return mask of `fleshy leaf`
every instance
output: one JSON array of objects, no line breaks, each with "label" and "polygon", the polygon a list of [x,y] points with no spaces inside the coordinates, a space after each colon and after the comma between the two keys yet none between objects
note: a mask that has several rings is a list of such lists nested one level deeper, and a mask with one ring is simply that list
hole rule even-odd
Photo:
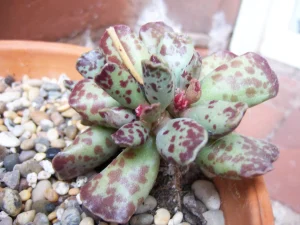
[{"label": "fleshy leaf", "polygon": [[147,140],[149,136],[150,129],[144,125],[141,121],[135,121],[122,126],[116,133],[112,134],[112,138],[117,145],[124,147],[133,147],[138,146],[144,144]]},{"label": "fleshy leaf", "polygon": [[202,60],[199,53],[196,51],[194,51],[194,53],[188,64],[181,75],[179,82],[179,86],[178,87],[183,90],[187,89],[190,84],[190,82],[193,78],[195,79],[199,79],[200,74],[201,70]]},{"label": "fleshy leaf", "polygon": [[100,110],[99,113],[99,114],[103,120],[103,121],[99,122],[99,124],[106,126],[117,128],[119,128],[124,125],[133,121],[137,118],[136,117],[133,112],[133,111],[124,107],[114,107],[112,108],[105,108]]},{"label": "fleshy leaf", "polygon": [[155,148],[155,144],[151,137],[145,144],[134,149],[127,148],[107,167],[98,175],[97,175],[81,188],[80,196],[84,206],[95,215],[106,221],[115,222],[121,224],[127,223],[130,218],[134,213],[139,205],[143,203],[144,200],[148,195],[154,184],[158,173],[160,158]]},{"label": "fleshy leaf", "polygon": [[192,58],[194,53],[194,47],[191,39],[183,35],[181,35],[173,33],[165,33],[160,42],[158,46],[158,50],[157,53],[158,57],[164,60],[168,65],[170,69],[174,75],[176,87],[178,87],[180,83],[181,76],[183,73],[187,65],[188,65]]},{"label": "fleshy leaf", "polygon": [[147,100],[151,103],[160,103],[161,107],[163,111],[171,102],[174,97],[174,91],[175,89],[174,84],[174,80],[172,74],[168,68],[164,65],[160,63],[154,63],[148,60],[144,60],[142,63],[144,78],[144,89]]},{"label": "fleshy leaf", "polygon": [[103,68],[100,74],[95,77],[95,82],[105,91],[122,105],[129,108],[134,109],[139,105],[147,103],[140,87],[138,83],[131,75],[127,70],[121,68],[116,64],[112,63],[110,64],[106,64]]},{"label": "fleshy leaf", "polygon": [[200,99],[202,91],[201,90],[201,85],[198,79],[193,78],[190,82],[188,87],[185,93],[186,99],[190,105],[196,102]]},{"label": "fleshy leaf", "polygon": [[172,161],[182,165],[186,165],[194,161],[198,153],[201,149],[206,144],[208,137],[206,130],[194,120],[187,118],[176,118],[178,119],[169,120],[163,128],[159,131],[157,135],[156,144],[157,148],[161,155],[169,161]]},{"label": "fleshy leaf", "polygon": [[96,85],[94,81],[90,79],[85,79],[78,82],[71,93],[69,97],[69,102],[70,106],[74,109],[81,115],[83,119],[91,122],[97,124],[102,124],[106,121],[100,115],[99,113],[101,109],[108,108],[117,107],[121,105],[106,93],[103,89]]},{"label": "fleshy leaf", "polygon": [[139,36],[140,38],[147,47],[149,52],[152,54],[156,54],[158,45],[162,36],[167,32],[173,32],[173,29],[165,24],[164,22],[149,22],[151,23],[144,24],[140,29]]},{"label": "fleshy leaf", "polygon": [[139,116],[141,121],[150,125],[152,123],[157,121],[161,116],[162,112],[161,108],[160,103],[153,103],[155,104],[147,105],[141,105],[135,110],[137,115],[138,116]]},{"label": "fleshy leaf", "polygon": [[223,136],[231,132],[238,126],[244,115],[248,107],[246,103],[238,102],[237,103],[221,101],[213,100],[215,101],[205,102],[200,105],[190,108],[183,112],[181,116],[184,117],[190,118],[194,120],[200,124],[208,131],[210,135],[216,138]]},{"label": "fleshy leaf", "polygon": [[56,171],[59,178],[62,179],[71,179],[89,171],[105,162],[116,153],[118,147],[111,138],[111,134],[115,131],[112,129],[104,128],[97,126],[93,126],[84,132],[78,135],[70,146],[69,146],[63,151],[57,154],[54,158],[52,162],[53,166]]},{"label": "fleshy leaf", "polygon": [[200,75],[199,80],[201,80],[207,75],[221,65],[231,60],[237,56],[233,53],[225,50],[226,51],[219,51],[208,56],[203,58],[202,61],[202,66]]},{"label": "fleshy leaf", "polygon": [[81,55],[77,61],[76,66],[77,71],[84,77],[87,78],[92,79],[97,75],[99,74],[102,68],[105,64],[106,63],[105,56],[100,49],[95,49]]},{"label": "fleshy leaf", "polygon": [[251,107],[276,96],[278,91],[279,86],[277,77],[270,67],[265,59],[254,53],[247,53],[238,57],[218,67],[201,81],[202,93],[200,101],[221,100],[235,102],[245,102]]},{"label": "fleshy leaf", "polygon": [[278,158],[279,154],[277,147],[267,142],[243,136],[233,133],[210,143],[200,151],[197,157],[196,162],[203,170],[215,175],[227,178],[235,179],[239,179],[240,177],[244,177],[248,178],[264,174],[273,168],[272,163]]},{"label": "fleshy leaf", "polygon": [[[145,59],[149,59],[150,55],[147,49],[137,35],[133,32],[131,30],[128,26],[124,25],[117,25],[113,27],[125,51],[133,65],[136,70],[141,77],[143,75],[142,70],[141,61]],[[118,64],[121,69],[127,69],[123,61],[116,48],[113,44],[113,42],[107,30],[103,35],[100,41],[100,47],[105,55],[106,55],[106,59],[108,63],[114,63]]]}]

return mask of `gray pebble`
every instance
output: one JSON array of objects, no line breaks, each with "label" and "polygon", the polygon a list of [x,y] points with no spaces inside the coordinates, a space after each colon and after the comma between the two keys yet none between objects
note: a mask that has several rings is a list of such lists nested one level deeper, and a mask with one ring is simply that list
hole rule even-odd
[{"label": "gray pebble", "polygon": [[23,162],[32,158],[35,156],[36,152],[32,150],[28,151],[21,151],[19,158],[20,162]]},{"label": "gray pebble", "polygon": [[4,80],[1,80],[0,85],[0,93],[3,93],[8,86],[5,82],[2,81]]},{"label": "gray pebble", "polygon": [[154,217],[150,214],[141,214],[137,215],[134,215],[130,220],[130,225],[151,225],[153,223]]},{"label": "gray pebble", "polygon": [[157,206],[157,202],[155,198],[151,196],[148,196],[143,203],[139,206],[138,207],[135,213],[135,214],[139,214],[147,212],[153,210]]},{"label": "gray pebble", "polygon": [[220,210],[210,210],[208,211],[204,213],[203,212],[203,216],[207,222],[207,225],[225,225],[225,222],[223,212]]},{"label": "gray pebble", "polygon": [[31,102],[29,101],[25,98],[20,98],[16,100],[8,103],[7,103],[6,107],[8,107],[6,108],[12,111],[17,111],[30,106]]},{"label": "gray pebble", "polygon": [[40,89],[40,95],[42,98],[46,98],[48,96],[48,92],[43,89]]},{"label": "gray pebble", "polygon": [[35,146],[35,150],[38,152],[46,152],[47,150],[47,146],[43,144],[39,143],[36,143]]},{"label": "gray pebble", "polygon": [[35,144],[40,143],[38,144],[42,144],[46,146],[47,146],[47,149],[50,145],[50,143],[48,139],[43,137],[39,137],[35,139]]},{"label": "gray pebble", "polygon": [[35,223],[33,224],[40,225],[49,225],[49,221],[47,216],[43,213],[37,213],[35,217],[33,222]]},{"label": "gray pebble", "polygon": [[33,202],[32,207],[31,205],[32,210],[35,210],[37,214],[38,213],[42,213],[47,215],[53,211],[53,210],[52,208],[49,212],[48,207],[48,205],[53,204],[47,200],[38,200],[40,201]]},{"label": "gray pebble", "polygon": [[54,125],[52,121],[47,119],[44,119],[40,121],[40,125],[42,130],[44,131],[48,131],[49,129],[54,127]]},{"label": "gray pebble", "polygon": [[5,218],[1,218],[0,221],[0,225],[12,225],[13,223],[13,221],[11,217],[7,217]]},{"label": "gray pebble", "polygon": [[25,132],[25,128],[21,125],[16,125],[11,131],[13,134],[14,135],[17,137],[19,137]]},{"label": "gray pebble", "polygon": [[4,159],[9,153],[9,152],[5,147],[0,145],[0,162],[4,160]]},{"label": "gray pebble", "polygon": [[201,218],[197,217],[191,213],[190,213],[184,206],[182,210],[184,217],[184,221],[185,221],[193,225],[206,225],[206,222],[204,218],[201,213]]},{"label": "gray pebble", "polygon": [[22,202],[18,192],[9,188],[5,188],[1,193],[0,195],[2,195],[2,200],[0,203],[2,210],[6,212],[8,214],[12,216],[15,216],[20,213],[20,212],[22,208]]},{"label": "gray pebble", "polygon": [[200,218],[202,217],[202,213],[206,212],[207,210],[206,206],[200,201],[195,199],[195,197],[193,193],[187,193],[183,198],[183,203],[186,208],[194,215]]},{"label": "gray pebble", "polygon": [[48,99],[50,100],[54,100],[60,98],[62,96],[61,92],[57,91],[49,91],[48,94]]},{"label": "gray pebble", "polygon": [[1,114],[5,113],[3,112],[6,111],[6,103],[5,103],[1,101],[0,102],[0,114]]},{"label": "gray pebble", "polygon": [[18,187],[20,179],[20,172],[17,170],[12,170],[14,171],[10,172],[5,173],[5,174],[2,180],[7,186],[8,187],[12,189],[16,189]]},{"label": "gray pebble", "polygon": [[19,170],[21,174],[22,177],[25,177],[30,173],[34,172],[38,174],[42,169],[41,165],[35,160],[33,159],[31,159],[26,161],[21,164],[19,164],[15,165],[14,170]]},{"label": "gray pebble", "polygon": [[62,217],[61,221],[62,225],[79,225],[80,221],[81,221],[81,217],[79,211],[75,208],[67,208],[64,212],[62,216]]},{"label": "gray pebble", "polygon": [[15,221],[17,225],[27,225],[34,220],[36,212],[34,211],[36,210],[31,210],[29,211],[20,213],[17,217]]},{"label": "gray pebble", "polygon": [[58,84],[49,82],[46,82],[42,84],[41,88],[47,91],[59,91],[61,90]]},{"label": "gray pebble", "polygon": [[6,170],[8,171],[12,171],[15,165],[19,163],[20,163],[19,156],[19,154],[15,153],[13,154],[7,155],[4,159],[3,164]]},{"label": "gray pebble", "polygon": [[43,180],[39,181],[34,189],[33,188],[32,194],[32,198],[33,202],[40,201],[38,200],[43,200],[45,199],[44,195],[44,191],[45,192],[47,188],[51,188],[51,184],[49,180]]},{"label": "gray pebble", "polygon": [[5,102],[6,103],[11,102],[20,98],[21,98],[21,92],[17,91],[13,91],[9,92],[5,92],[0,94],[0,100],[1,102]]},{"label": "gray pebble", "polygon": [[26,178],[21,178],[19,184],[19,192],[25,189],[29,188],[29,186]]},{"label": "gray pebble", "polygon": [[36,109],[37,109],[41,108],[44,103],[44,98],[41,96],[39,96],[35,98],[32,102],[32,106]]}]

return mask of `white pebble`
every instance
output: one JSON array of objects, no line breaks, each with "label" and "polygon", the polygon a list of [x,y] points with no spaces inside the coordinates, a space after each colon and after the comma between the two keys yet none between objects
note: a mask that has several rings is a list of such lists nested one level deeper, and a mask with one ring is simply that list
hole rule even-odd
[{"label": "white pebble", "polygon": [[36,187],[37,181],[37,174],[34,172],[30,173],[29,173],[26,178],[27,181],[29,186],[34,187],[32,188]]},{"label": "white pebble", "polygon": [[209,181],[205,180],[196,180],[192,185],[192,190],[193,190],[196,197],[205,204],[206,207],[211,210],[218,210],[220,207],[221,202],[220,201],[220,197],[213,183]]},{"label": "white pebble", "polygon": [[82,203],[80,195],[80,194],[79,192],[76,196],[76,199],[79,205],[80,204],[81,206]]},{"label": "white pebble", "polygon": [[43,170],[39,172],[38,175],[37,179],[40,180],[46,180],[50,178],[51,176],[52,175],[48,172]]},{"label": "white pebble", "polygon": [[5,147],[16,147],[20,145],[20,140],[14,136],[11,132],[1,132],[0,135],[0,145],[4,146]]},{"label": "white pebble", "polygon": [[43,153],[47,151],[47,146],[43,144],[39,143],[36,143],[35,146],[35,150],[39,152],[42,152]]},{"label": "white pebble", "polygon": [[9,216],[6,212],[2,211],[0,211],[0,219],[3,219]]},{"label": "white pebble", "polygon": [[69,184],[62,181],[57,181],[57,182],[53,184],[53,186],[54,190],[58,193],[56,194],[63,195],[64,195],[68,193],[69,189]]},{"label": "white pebble", "polygon": [[171,216],[170,215],[169,211],[168,210],[164,208],[161,208],[156,211],[156,215],[154,217],[154,223],[157,225],[167,225],[169,221]]},{"label": "white pebble", "polygon": [[76,180],[76,187],[78,188],[82,187],[87,181],[89,179],[85,176],[78,176]]},{"label": "white pebble", "polygon": [[56,211],[56,215],[58,220],[61,220],[63,214],[65,210],[63,209],[65,208],[58,208]]},{"label": "white pebble", "polygon": [[36,126],[34,122],[33,121],[29,121],[25,123],[24,122],[23,126],[26,131],[30,131],[31,133],[35,133],[36,131]]},{"label": "white pebble", "polygon": [[48,130],[47,133],[47,137],[49,140],[50,141],[58,139],[59,137],[58,131],[54,128],[52,128]]},{"label": "white pebble", "polygon": [[[168,225],[178,225],[182,222],[183,218],[183,213],[179,211],[175,213],[175,214],[169,222]],[[171,224],[170,222],[171,220]]]},{"label": "white pebble", "polygon": [[220,210],[210,210],[208,211],[203,213],[203,216],[207,222],[207,225],[225,225],[225,222],[223,212]]},{"label": "white pebble", "polygon": [[36,161],[40,161],[46,158],[46,154],[42,152],[38,152],[40,153],[36,153],[34,157],[34,158]]},{"label": "white pebble", "polygon": [[55,172],[54,170],[51,162],[47,160],[44,160],[40,162],[40,164],[43,168],[43,169],[51,174],[54,174]]}]

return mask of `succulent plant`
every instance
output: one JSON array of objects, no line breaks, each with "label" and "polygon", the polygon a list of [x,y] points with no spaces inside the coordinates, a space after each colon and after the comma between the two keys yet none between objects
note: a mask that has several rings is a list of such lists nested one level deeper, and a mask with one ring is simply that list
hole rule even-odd
[{"label": "succulent plant", "polygon": [[70,179],[89,171],[117,155],[109,165],[82,187],[80,194],[83,204],[89,211],[107,221],[126,223],[151,190],[158,174],[160,158],[179,165],[188,165],[195,162],[208,177],[219,176],[232,179],[248,178],[261,175],[272,169],[272,164],[279,155],[278,149],[273,145],[266,142],[232,133],[239,124],[247,109],[276,96],[279,87],[277,78],[265,59],[255,53],[249,53],[239,56],[227,51],[218,52],[202,59],[194,47],[191,39],[184,35],[175,33],[172,28],[161,22],[143,24],[138,35],[132,32],[130,28],[124,25],[117,25],[107,29],[100,41],[99,47],[84,54],[79,58],[76,65],[77,69],[84,79],[78,82],[66,81],[66,86],[72,90],[68,103],[81,115],[83,120],[93,126],[77,136],[73,143],[53,159],[53,164],[58,176],[62,179]]}]

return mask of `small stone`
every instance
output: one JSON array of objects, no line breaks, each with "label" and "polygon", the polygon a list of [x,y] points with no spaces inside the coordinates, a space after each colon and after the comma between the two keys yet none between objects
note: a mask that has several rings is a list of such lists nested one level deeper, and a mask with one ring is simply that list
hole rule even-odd
[{"label": "small stone", "polygon": [[68,208],[64,211],[61,221],[62,225],[79,225],[81,219],[79,211],[75,208]]},{"label": "small stone", "polygon": [[51,212],[48,216],[48,219],[51,221],[55,219],[57,216],[56,217],[56,212],[55,211]]},{"label": "small stone", "polygon": [[21,98],[21,92],[18,92],[15,91],[11,92],[5,92],[0,94],[0,101],[2,102],[9,103],[7,102],[12,102],[20,98]]},{"label": "small stone", "polygon": [[1,218],[0,221],[0,225],[12,225],[13,223],[13,221],[11,217],[4,217],[6,218]]},{"label": "small stone", "polygon": [[207,225],[225,225],[225,222],[223,212],[220,210],[210,210],[208,211],[204,213],[203,212],[203,216],[207,222]]},{"label": "small stone", "polygon": [[35,144],[33,139],[29,139],[22,141],[21,146],[20,145],[21,149],[26,150],[31,150],[33,149]]},{"label": "small stone", "polygon": [[34,221],[33,221],[35,225],[49,225],[49,221],[47,216],[43,213],[37,213],[34,219]]},{"label": "small stone", "polygon": [[70,139],[73,140],[76,136],[78,132],[77,128],[75,127],[77,126],[71,125],[67,127],[65,131],[66,136]]},{"label": "small stone", "polygon": [[37,124],[40,125],[40,122],[43,120],[48,120],[49,118],[48,114],[44,113],[46,112],[40,111],[31,111],[30,114],[31,119]]},{"label": "small stone", "polygon": [[19,194],[21,198],[22,201],[28,201],[26,200],[30,199],[31,195],[31,192],[28,190],[24,190],[19,193]]},{"label": "small stone", "polygon": [[17,191],[15,191],[9,188],[6,188],[0,192],[0,195],[2,195],[2,200],[1,209],[11,216],[15,216],[21,212],[22,206],[22,202],[20,197]]},{"label": "small stone", "polygon": [[60,195],[66,195],[68,193],[69,189],[69,184],[65,182],[61,181],[57,181],[57,182],[53,184],[53,187],[56,192]]},{"label": "small stone", "polygon": [[55,148],[59,148],[60,149],[65,148],[66,144],[64,140],[62,139],[55,139],[57,140],[52,140],[51,143],[51,147]]},{"label": "small stone", "polygon": [[139,205],[135,213],[135,214],[139,214],[147,212],[153,210],[157,206],[157,202],[155,198],[149,195],[145,200],[143,203],[144,204]]},{"label": "small stone", "polygon": [[16,224],[19,225],[25,225],[34,220],[35,214],[36,213],[35,210],[31,210],[29,211],[20,213],[17,217],[16,220]]},{"label": "small stone", "polygon": [[15,82],[15,78],[11,75],[7,75],[4,79],[5,85],[6,83],[9,87],[10,86]]},{"label": "small stone", "polygon": [[42,170],[42,168],[36,160],[32,159],[26,161],[21,164],[19,164],[15,165],[14,170],[19,170],[21,174],[23,177],[27,177],[28,174],[33,172],[38,173]]},{"label": "small stone", "polygon": [[2,81],[4,80],[1,80],[0,85],[0,93],[3,93],[6,89],[8,86],[5,82]]},{"label": "small stone", "polygon": [[7,127],[4,125],[0,125],[0,132],[3,132],[8,131]]},{"label": "small stone", "polygon": [[17,116],[18,118],[18,114],[16,112],[12,111],[5,111],[3,114],[4,118],[8,118],[12,120],[16,118]]},{"label": "small stone", "polygon": [[48,99],[51,100],[55,100],[61,98],[62,95],[61,92],[57,91],[49,91],[48,94]]},{"label": "small stone", "polygon": [[201,225],[206,224],[206,222],[204,218],[201,213],[201,217],[200,218],[196,216],[191,213],[184,207],[183,206],[182,211],[184,216],[184,220],[189,223],[193,225]]},{"label": "small stone", "polygon": [[40,181],[39,181],[34,189],[33,188],[32,194],[32,198],[33,202],[35,202],[41,200],[45,200],[44,193],[48,188],[51,188],[51,184],[49,180],[42,180]]},{"label": "small stone", "polygon": [[39,162],[40,161],[41,161],[46,158],[46,153],[40,152],[35,154],[34,159]]},{"label": "small stone", "polygon": [[172,221],[172,224],[169,225],[178,225],[182,222],[183,218],[183,213],[179,211],[175,213],[175,214],[170,221]]},{"label": "small stone", "polygon": [[39,137],[35,139],[35,144],[42,144],[46,146],[48,148],[50,145],[50,143],[48,139],[43,137]]},{"label": "small stone", "polygon": [[26,81],[23,81],[23,83],[25,83],[33,87],[40,87],[42,84],[42,80],[38,79],[30,79]]},{"label": "small stone", "polygon": [[13,118],[13,122],[16,124],[20,124],[22,122],[22,118],[18,116],[14,119]]},{"label": "small stone", "polygon": [[49,148],[46,152],[46,158],[52,160],[55,156],[56,155],[61,151],[60,149],[56,148]]},{"label": "small stone", "polygon": [[33,88],[33,87],[29,89],[28,94],[28,98],[31,102],[32,101],[39,96],[39,92],[40,92],[39,88]]},{"label": "small stone", "polygon": [[61,106],[57,107],[57,111],[59,112],[63,112],[69,109],[70,107],[70,105],[68,104],[62,104],[64,105],[59,105]]},{"label": "small stone", "polygon": [[82,201],[80,195],[80,194],[79,192],[76,196],[77,203],[80,205],[82,205]]},{"label": "small stone", "polygon": [[20,140],[14,136],[11,132],[7,132],[5,131],[0,133],[0,145],[7,147],[16,147],[20,145]]},{"label": "small stone", "polygon": [[48,172],[46,171],[43,171],[43,170],[39,172],[38,175],[38,180],[46,180],[50,178],[51,176],[52,175]]},{"label": "small stone", "polygon": [[55,210],[55,204],[51,203],[47,200],[40,200],[33,202],[33,203],[31,208],[37,212],[35,213],[43,213],[47,215]]},{"label": "small stone", "polygon": [[25,129],[23,125],[17,125],[10,131],[12,132],[14,136],[19,137],[25,132]]},{"label": "small stone", "polygon": [[37,128],[35,123],[33,121],[29,121],[25,123],[24,122],[23,126],[25,130],[31,132],[31,133],[35,133],[36,132],[36,128]]},{"label": "small stone", "polygon": [[35,150],[39,152],[43,153],[47,151],[47,146],[43,144],[39,143],[36,143],[35,146]]},{"label": "small stone", "polygon": [[49,82],[46,82],[42,84],[41,88],[47,91],[59,91],[61,90],[58,84]]},{"label": "small stone", "polygon": [[64,118],[62,116],[59,112],[53,112],[50,116],[51,119],[55,125],[56,126],[58,126],[64,122]]},{"label": "small stone", "polygon": [[209,181],[205,180],[196,180],[192,185],[192,190],[193,190],[196,197],[205,204],[206,207],[211,210],[218,210],[220,207],[220,197],[213,183]]},{"label": "small stone", "polygon": [[183,198],[183,204],[186,208],[189,211],[194,215],[200,218],[202,218],[202,214],[207,211],[207,209],[205,205],[200,201],[195,199],[195,197],[193,193],[187,193]]},{"label": "small stone", "polygon": [[22,109],[30,106],[31,102],[26,98],[22,97],[23,98],[19,98],[11,102],[8,102],[6,105],[7,109],[14,111],[22,110]]},{"label": "small stone", "polygon": [[6,108],[6,103],[5,103],[1,101],[0,102],[0,114],[3,114],[5,112]]},{"label": "small stone", "polygon": [[33,203],[31,199],[28,199],[25,203],[24,211],[28,211],[31,210],[32,205]]},{"label": "small stone", "polygon": [[62,219],[62,216],[65,210],[64,208],[58,208],[56,211],[57,219],[60,220]]},{"label": "small stone", "polygon": [[11,154],[6,156],[3,161],[3,164],[6,170],[8,171],[12,171],[15,165],[19,163],[20,163],[19,156],[19,154],[15,153],[16,154]]},{"label": "small stone", "polygon": [[57,193],[51,188],[49,188],[45,190],[44,197],[51,202],[57,202],[59,197]]},{"label": "small stone", "polygon": [[55,172],[54,170],[51,162],[47,160],[44,160],[40,162],[40,164],[44,170],[50,173],[50,174],[54,174]]},{"label": "small stone", "polygon": [[21,140],[22,138],[22,140],[31,138],[32,135],[31,132],[28,131],[24,131],[24,132],[20,138]]},{"label": "small stone", "polygon": [[59,138],[59,134],[57,130],[58,129],[53,128],[51,129],[49,129],[47,133],[47,138],[50,140],[48,141],[52,141],[55,140]]},{"label": "small stone", "polygon": [[187,222],[183,222],[183,223],[178,224],[180,225],[191,225],[191,224]]},{"label": "small stone", "polygon": [[34,171],[33,173],[29,173],[26,178],[27,181],[29,186],[34,187],[32,188],[36,187],[37,179],[37,175]]},{"label": "small stone", "polygon": [[12,189],[16,189],[18,187],[20,179],[20,172],[18,170],[14,170],[11,172],[6,172],[2,180],[7,186],[8,187]]},{"label": "small stone", "polygon": [[68,193],[69,195],[73,196],[74,194],[74,196],[78,194],[80,192],[79,188],[71,188]]},{"label": "small stone", "polygon": [[50,129],[54,127],[54,123],[50,120],[48,119],[44,119],[40,121],[40,125],[42,130],[44,131],[48,131]]},{"label": "small stone", "polygon": [[154,223],[157,225],[167,225],[169,221],[171,216],[168,210],[164,208],[161,208],[157,210],[155,215],[154,218]]},{"label": "small stone", "polygon": [[90,217],[85,217],[80,223],[79,225],[94,225],[94,220]]},{"label": "small stone", "polygon": [[72,116],[73,116],[78,113],[72,108],[71,108],[67,110],[62,113],[62,116],[68,118],[72,118]]},{"label": "small stone", "polygon": [[25,189],[30,188],[27,182],[26,178],[21,178],[20,181],[18,191],[19,189],[19,192]]},{"label": "small stone", "polygon": [[150,225],[152,224],[154,219],[152,215],[150,214],[140,214],[138,215],[134,215],[130,220],[130,225]]}]

